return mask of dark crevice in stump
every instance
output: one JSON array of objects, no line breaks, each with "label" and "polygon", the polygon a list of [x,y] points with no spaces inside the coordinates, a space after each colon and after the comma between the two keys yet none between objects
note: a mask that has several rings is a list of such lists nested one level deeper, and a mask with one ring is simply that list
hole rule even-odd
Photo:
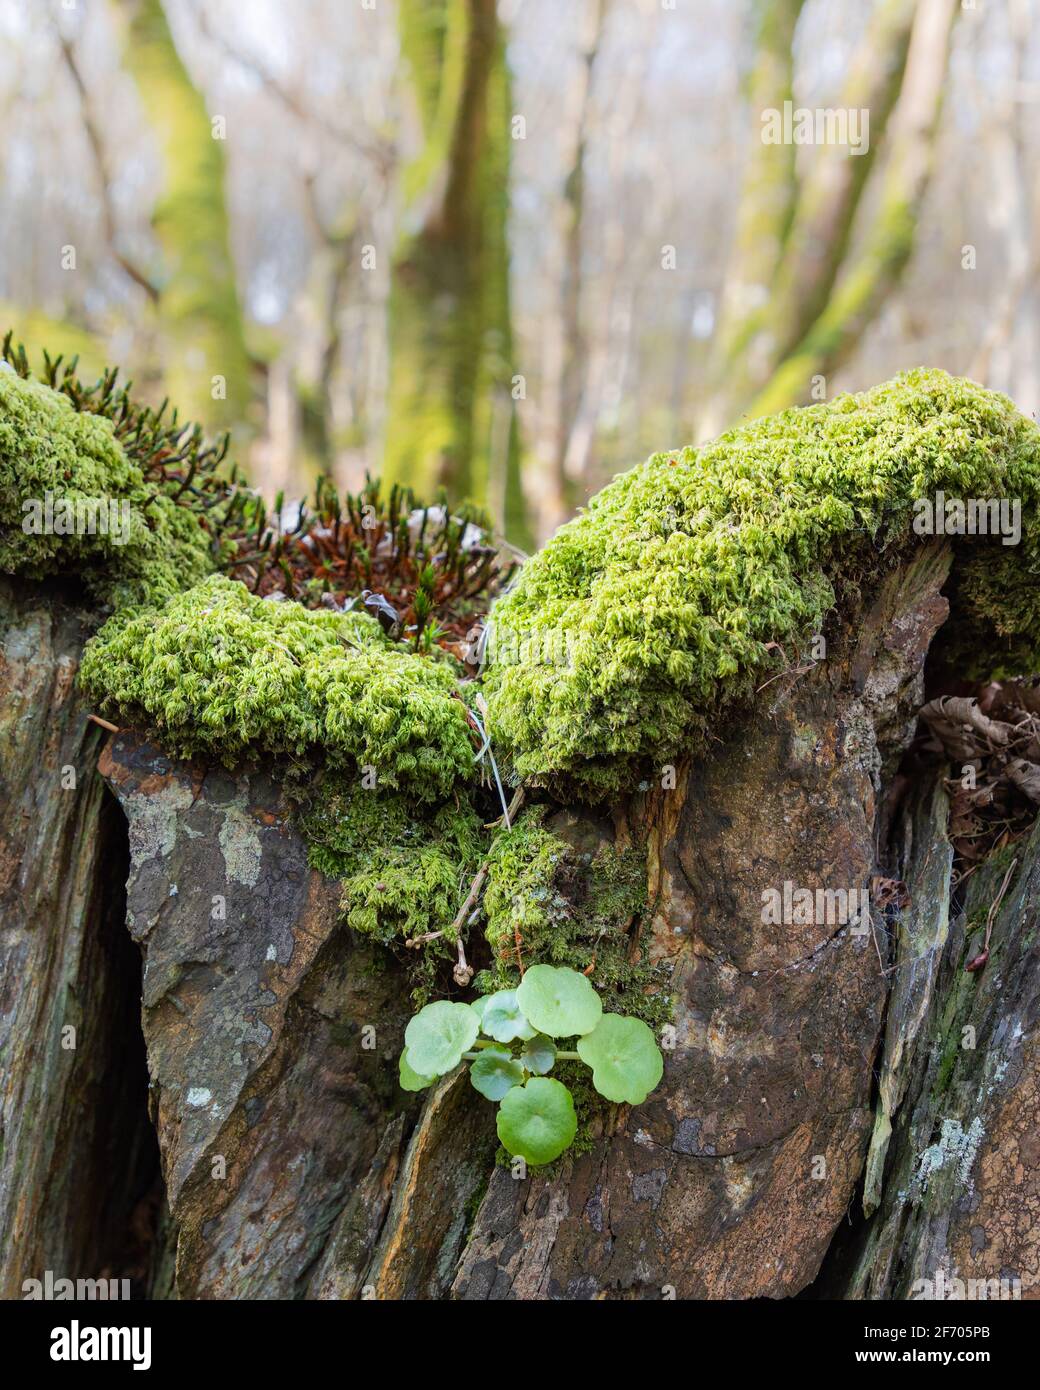
[{"label": "dark crevice in stump", "polygon": [[111,1013],[107,1021],[108,1048],[97,1096],[103,1127],[99,1134],[101,1171],[108,1179],[86,1195],[97,1225],[96,1268],[102,1276],[130,1280],[132,1297],[156,1297],[156,1267],[161,1259],[158,1239],[165,1196],[158,1143],[149,1112],[148,1069],[140,1017],[141,957],[125,928],[127,878],[129,870],[128,827],[115,797],[106,790],[98,822],[102,846],[98,941],[110,986]]}]

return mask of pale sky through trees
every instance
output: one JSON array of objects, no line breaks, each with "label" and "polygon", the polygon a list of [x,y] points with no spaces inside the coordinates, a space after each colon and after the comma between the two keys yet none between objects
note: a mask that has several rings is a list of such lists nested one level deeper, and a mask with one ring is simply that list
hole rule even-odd
[{"label": "pale sky through trees", "polygon": [[[1040,180],[1040,14],[1037,0],[922,0],[908,9],[903,37],[931,4],[934,34],[949,29],[949,60],[932,45],[935,134],[895,156],[897,121],[871,124],[872,158],[826,300],[833,320],[870,251],[890,164],[916,171],[913,236],[834,340],[834,322],[801,325],[791,353],[772,361],[768,325],[736,325],[737,365],[719,352],[724,288],[738,272],[738,231],[749,161],[762,153],[754,77],[766,43],[751,0],[568,0],[501,0],[497,13],[509,70],[509,234],[513,372],[524,379],[514,418],[533,535],[542,535],[617,469],[729,423],[756,400],[809,399],[810,362],[825,360],[826,393],[863,388],[915,364],[938,365],[1011,393],[1026,412],[1040,411],[1037,196]],[[323,465],[350,484],[382,467],[392,354],[388,323],[394,259],[418,216],[405,187],[422,149],[413,84],[400,57],[398,12],[391,0],[249,0],[163,0],[177,55],[209,118],[224,118],[223,162],[227,228],[251,369],[237,452],[264,490],[304,491]],[[54,324],[160,396],[166,252],[152,220],[166,177],[157,133],[142,104],[124,45],[135,0],[0,0],[0,109],[3,113],[0,306],[32,352],[63,341]],[[791,93],[797,106],[838,106],[882,5],[850,0],[808,0],[795,7]],[[793,152],[793,190],[812,190],[825,152],[809,145]],[[912,80],[928,107],[928,64],[919,60]],[[76,270],[62,268],[62,247],[76,247]]]}]

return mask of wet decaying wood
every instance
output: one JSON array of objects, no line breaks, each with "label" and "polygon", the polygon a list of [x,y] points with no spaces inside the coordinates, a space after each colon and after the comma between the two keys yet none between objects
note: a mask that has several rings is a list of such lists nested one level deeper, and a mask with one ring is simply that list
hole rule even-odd
[{"label": "wet decaying wood", "polygon": [[[200,1298],[726,1298],[814,1293],[845,1298],[904,1298],[940,1279],[1017,1281],[1025,1297],[1040,1284],[1036,1032],[1040,830],[987,860],[957,890],[942,767],[910,783],[897,772],[925,697],[923,668],[931,640],[945,618],[949,552],[937,545],[888,578],[862,611],[828,636],[828,660],[775,681],[723,729],[709,756],[684,761],[606,816],[572,805],[553,824],[576,843],[647,843],[650,953],[669,966],[677,1006],[663,1085],[640,1107],[610,1107],[585,1153],[523,1178],[495,1162],[494,1110],[459,1076],[418,1097],[398,1089],[396,1062],[410,1010],[407,976],[387,951],[358,939],[337,919],[338,888],[312,871],[275,776],[177,763],[131,733],[102,738],[70,691],[81,633],[73,613],[9,592],[4,604],[3,833],[3,1160],[0,1211],[7,1288],[41,1268],[92,1274],[116,1257],[97,1240],[118,1188],[142,1179],[141,1128],[157,1136],[169,1213],[157,1244],[155,1294]],[[881,878],[907,885],[863,927],[855,921],[774,922],[762,916],[765,889],[866,887]],[[131,976],[106,934],[115,872],[141,976]],[[148,1099],[119,1100],[127,1036],[147,1050]],[[989,917],[993,945],[984,970],[965,972]],[[87,769],[73,795],[57,790],[65,763]],[[60,1052],[60,1028],[70,1020],[81,1028],[76,1052]]]}]

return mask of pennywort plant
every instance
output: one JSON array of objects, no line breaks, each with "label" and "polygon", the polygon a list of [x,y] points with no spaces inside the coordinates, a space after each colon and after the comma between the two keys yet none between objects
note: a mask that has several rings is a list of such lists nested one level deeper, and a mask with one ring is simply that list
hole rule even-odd
[{"label": "pennywort plant", "polygon": [[[593,1087],[609,1101],[639,1105],[656,1088],[663,1074],[663,1058],[650,1028],[642,1020],[604,1012],[600,998],[586,977],[572,969],[541,964],[529,967],[516,990],[502,990],[475,1000],[474,1004],[440,1001],[425,1006],[407,1025],[399,1067],[401,1087],[414,1092],[423,1089],[464,1062],[469,1062],[472,1087],[499,1106],[496,1130],[505,1150],[535,1166],[551,1162],[571,1145],[578,1127],[572,1094],[562,1082],[548,1075],[557,1061],[580,1061],[591,1069]],[[576,1040],[571,1050],[560,1045],[571,1038]]]}]

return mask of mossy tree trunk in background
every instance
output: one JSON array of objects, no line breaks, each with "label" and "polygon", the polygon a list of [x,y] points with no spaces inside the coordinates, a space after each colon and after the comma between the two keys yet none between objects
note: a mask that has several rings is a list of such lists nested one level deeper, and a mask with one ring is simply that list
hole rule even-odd
[{"label": "mossy tree trunk in background", "polygon": [[572,515],[578,498],[574,479],[568,476],[567,463],[570,440],[581,415],[583,377],[589,336],[583,322],[582,299],[587,166],[594,77],[610,7],[610,0],[588,0],[580,51],[567,90],[562,93],[558,140],[566,152],[565,177],[555,216],[556,251],[552,274],[557,298],[553,312],[548,315],[542,347],[542,372],[539,449],[542,457],[545,495],[540,501],[540,529],[548,535]]},{"label": "mossy tree trunk in background", "polygon": [[[795,146],[771,145],[756,140],[751,149],[743,182],[735,232],[735,243],[724,286],[718,333],[720,367],[729,370],[746,345],[762,313],[781,261],[796,200]],[[805,0],[756,0],[755,60],[748,80],[748,100],[755,121],[765,108],[781,108],[793,95],[793,48],[795,29]]]},{"label": "mossy tree trunk in background", "polygon": [[[746,411],[759,416],[809,399],[814,377],[829,375],[845,361],[901,276],[912,254],[916,221],[928,184],[956,2],[949,0],[883,0],[872,16],[837,109],[869,112],[869,139],[864,152],[853,156],[845,146],[814,146],[804,178],[797,182],[793,145],[756,145],[742,198],[734,260],[729,272],[714,371],[715,393],[702,421],[700,434],[712,434]],[[765,108],[791,99],[790,70],[779,61],[801,7],[790,0],[783,29],[775,14],[762,20],[751,110],[756,126]],[[861,231],[855,227],[880,154],[878,196],[869,201],[869,220]]]},{"label": "mossy tree trunk in background", "polygon": [[157,306],[164,389],[186,418],[198,419],[212,429],[243,423],[250,399],[250,367],[230,245],[224,191],[224,144],[214,130],[202,96],[193,84],[175,46],[161,0],[123,0],[128,20],[124,62],[135,80],[145,110],[159,144],[163,163],[163,190],[152,217],[162,256]]},{"label": "mossy tree trunk in background", "polygon": [[519,469],[519,444],[510,383],[513,376],[507,233],[510,120],[509,81],[494,0],[417,0],[399,7],[402,52],[409,67],[422,130],[423,149],[404,177],[405,235],[395,257],[390,310],[390,391],[385,470],[388,480],[407,483],[427,494],[443,483],[453,501],[468,497],[489,506],[497,524],[522,543],[526,530]]}]

